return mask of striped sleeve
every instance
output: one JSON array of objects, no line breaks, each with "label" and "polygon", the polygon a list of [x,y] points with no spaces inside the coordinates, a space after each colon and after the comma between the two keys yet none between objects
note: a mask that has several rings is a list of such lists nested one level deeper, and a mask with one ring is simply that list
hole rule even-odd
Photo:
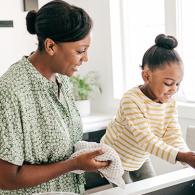
[{"label": "striped sleeve", "polygon": [[190,150],[184,140],[182,136],[181,129],[178,120],[178,116],[176,106],[175,102],[171,109],[173,110],[170,110],[171,114],[170,121],[168,124],[165,135],[164,134],[163,140],[168,144],[179,149],[181,151],[185,152],[190,151]]},{"label": "striped sleeve", "polygon": [[140,102],[136,102],[136,100],[127,98],[124,97],[122,103],[121,101],[121,106],[126,119],[128,123],[128,129],[133,135],[136,141],[143,150],[158,157],[171,163],[176,163],[176,158],[178,151],[178,149],[173,147],[169,145],[163,141],[152,132],[149,125],[148,120],[144,115],[144,113],[140,108]]}]

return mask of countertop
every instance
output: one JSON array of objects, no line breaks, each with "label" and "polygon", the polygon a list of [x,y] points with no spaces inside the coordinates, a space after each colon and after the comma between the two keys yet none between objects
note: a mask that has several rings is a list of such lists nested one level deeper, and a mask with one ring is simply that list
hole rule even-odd
[{"label": "countertop", "polygon": [[164,174],[151,178],[129,184],[126,185],[124,190],[118,187],[114,188],[112,188],[102,191],[95,193],[90,194],[92,195],[139,195],[152,192],[158,190],[165,188],[171,187],[171,186],[183,183],[188,181],[195,180],[195,169],[194,169],[190,167]]},{"label": "countertop", "polygon": [[108,114],[96,113],[92,113],[91,115],[84,117],[82,117],[83,127],[83,133],[87,133],[96,131],[106,129],[107,126],[110,121],[112,120],[113,116],[113,115]]}]

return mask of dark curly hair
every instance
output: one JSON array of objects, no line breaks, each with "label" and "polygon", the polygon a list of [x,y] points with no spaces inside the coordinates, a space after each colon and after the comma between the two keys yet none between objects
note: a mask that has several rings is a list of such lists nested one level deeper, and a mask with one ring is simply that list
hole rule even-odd
[{"label": "dark curly hair", "polygon": [[177,47],[178,43],[175,37],[169,35],[159,34],[155,39],[155,44],[146,51],[143,57],[142,62],[141,68],[144,69],[145,66],[147,65],[150,70],[154,70],[158,68],[163,68],[165,64],[169,64],[173,62],[177,62],[178,64],[182,64],[182,62],[181,58],[175,49],[173,49]]},{"label": "dark curly hair", "polygon": [[60,0],[54,0],[41,7],[37,12],[33,10],[28,12],[26,19],[26,24],[28,32],[32,34],[37,34],[38,39],[39,43],[38,44],[38,48],[40,51],[44,49],[44,40],[47,38],[51,38],[55,43],[64,42],[72,42],[80,40],[84,38],[90,31],[92,27],[92,21],[90,17],[83,9],[69,4],[64,1]]}]

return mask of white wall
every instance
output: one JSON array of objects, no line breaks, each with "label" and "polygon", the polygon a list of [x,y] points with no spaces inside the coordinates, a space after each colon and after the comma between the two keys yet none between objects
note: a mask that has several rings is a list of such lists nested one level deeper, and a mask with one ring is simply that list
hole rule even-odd
[{"label": "white wall", "polygon": [[110,28],[110,17],[109,4],[109,0],[71,0],[67,1],[73,4],[77,5],[85,9],[90,15],[94,21],[94,25],[92,33],[92,44],[89,53],[89,60],[87,64],[80,70],[83,71],[94,70],[98,72],[100,76],[102,88],[103,93],[95,98],[97,99],[92,100],[92,104],[93,110],[106,113],[110,113],[114,112],[117,105],[117,100],[113,100],[112,71],[111,43]]},{"label": "white wall", "polygon": [[[92,33],[92,44],[89,51],[89,62],[85,64],[81,70],[81,73],[86,71],[93,70],[97,71],[100,75],[100,81],[102,85],[103,93],[96,98],[97,99],[92,100],[92,104],[93,110],[104,112],[112,112],[117,104],[113,99],[112,78],[112,70],[111,63],[112,65],[111,54],[110,29],[109,4],[109,0],[102,0],[104,1],[96,0],[66,0],[68,2],[81,7],[85,9],[91,16],[94,22],[94,25]],[[14,20],[14,28],[0,28],[0,40],[1,44],[0,51],[1,56],[0,63],[0,76],[6,71],[9,66],[18,60],[24,55],[28,55],[32,51],[36,49],[37,45],[37,40],[35,35],[32,35],[27,32],[25,22],[25,17],[27,13],[23,11],[23,0],[18,0],[13,2],[13,0],[0,0],[0,19],[5,20]],[[39,0],[39,7],[50,1],[46,0]]]},{"label": "white wall", "polygon": [[23,11],[23,0],[19,0],[15,1],[11,0],[0,0],[0,19],[3,20],[13,20],[14,28],[0,28],[0,60],[0,75],[5,72],[10,65],[21,58],[23,55],[27,55],[28,54],[36,48],[36,40],[35,36],[31,36],[27,31],[25,25],[25,18],[26,12]]}]

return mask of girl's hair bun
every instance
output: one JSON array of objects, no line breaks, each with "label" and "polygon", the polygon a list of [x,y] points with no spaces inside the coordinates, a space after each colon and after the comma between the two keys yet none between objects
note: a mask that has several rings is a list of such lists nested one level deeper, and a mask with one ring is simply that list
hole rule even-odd
[{"label": "girl's hair bun", "polygon": [[169,35],[161,34],[157,36],[155,40],[156,45],[159,47],[167,49],[175,49],[173,48],[177,47],[178,43],[175,37]]},{"label": "girl's hair bun", "polygon": [[35,24],[37,13],[35,10],[30,10],[32,11],[29,11],[26,17],[26,23],[27,29],[30,34],[36,34]]}]

